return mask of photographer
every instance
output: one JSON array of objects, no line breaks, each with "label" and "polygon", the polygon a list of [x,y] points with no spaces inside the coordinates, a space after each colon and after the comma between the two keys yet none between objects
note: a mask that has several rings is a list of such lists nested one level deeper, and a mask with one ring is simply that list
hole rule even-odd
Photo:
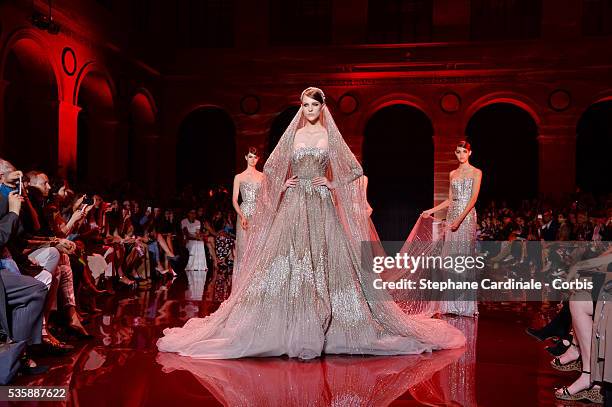
[{"label": "photographer", "polygon": [[[0,273],[0,277],[5,293],[7,309],[7,320],[10,321],[9,332],[4,333],[16,341],[26,341],[27,345],[36,345],[41,343],[43,316],[43,309],[47,293],[47,286],[36,279],[25,275],[21,275],[18,271],[5,269],[3,261]],[[6,246],[15,236],[18,230],[19,216],[24,198],[14,191],[10,191],[7,195],[0,194],[0,251],[3,255],[3,260],[9,260],[14,265]],[[43,366],[39,366],[25,354],[22,360],[22,372],[26,374],[38,374],[43,373],[48,369]]]}]

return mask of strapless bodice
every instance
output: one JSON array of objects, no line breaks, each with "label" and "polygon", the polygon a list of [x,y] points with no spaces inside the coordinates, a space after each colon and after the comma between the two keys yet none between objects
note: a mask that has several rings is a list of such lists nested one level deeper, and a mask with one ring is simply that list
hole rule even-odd
[{"label": "strapless bodice", "polygon": [[253,182],[241,181],[239,187],[242,200],[240,207],[245,216],[250,217],[254,211],[255,207],[256,199],[261,183],[257,182]]},{"label": "strapless bodice", "polygon": [[327,168],[329,164],[329,156],[327,150],[316,147],[302,147],[294,150],[291,163],[292,167],[292,172],[300,179],[305,179],[305,180],[326,175]]},{"label": "strapless bodice", "polygon": [[451,181],[451,187],[452,191],[453,201],[457,201],[466,204],[470,199],[472,195],[473,178],[456,178]]}]

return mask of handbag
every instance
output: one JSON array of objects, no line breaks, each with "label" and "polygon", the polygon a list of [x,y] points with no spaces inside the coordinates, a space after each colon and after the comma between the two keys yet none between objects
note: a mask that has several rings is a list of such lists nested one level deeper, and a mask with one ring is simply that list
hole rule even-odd
[{"label": "handbag", "polygon": [[26,341],[12,341],[10,334],[10,329],[7,316],[7,304],[5,288],[0,275],[0,385],[6,385],[11,381],[21,366],[21,359],[26,347]]}]

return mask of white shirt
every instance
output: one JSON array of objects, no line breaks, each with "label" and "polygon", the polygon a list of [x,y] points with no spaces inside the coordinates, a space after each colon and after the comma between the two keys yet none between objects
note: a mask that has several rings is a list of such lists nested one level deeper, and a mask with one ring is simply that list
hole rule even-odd
[{"label": "white shirt", "polygon": [[188,218],[186,218],[181,221],[181,230],[186,229],[191,235],[195,235],[197,232],[201,230],[201,225],[200,221],[196,219],[193,223],[188,220]]}]

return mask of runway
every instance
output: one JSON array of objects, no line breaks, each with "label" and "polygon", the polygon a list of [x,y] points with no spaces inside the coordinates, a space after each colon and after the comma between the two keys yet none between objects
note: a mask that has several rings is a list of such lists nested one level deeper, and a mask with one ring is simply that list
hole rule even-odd
[{"label": "runway", "polygon": [[341,406],[382,405],[400,406],[443,405],[481,406],[554,405],[552,388],[571,382],[572,375],[554,371],[549,365],[550,357],[542,345],[524,333],[525,326],[540,325],[555,311],[538,303],[489,303],[480,305],[481,313],[476,319],[462,317],[448,318],[449,322],[463,330],[470,344],[464,349],[422,355],[385,357],[329,356],[309,362],[303,362],[286,358],[254,358],[235,360],[196,360],[156,352],[155,342],[165,327],[182,325],[187,319],[198,314],[203,317],[217,308],[218,304],[190,299],[186,278],[178,278],[174,282],[135,292],[119,292],[99,303],[104,312],[94,318],[87,326],[96,339],[82,342],[73,354],[63,357],[48,357],[40,359],[39,363],[51,365],[50,373],[37,377],[19,377],[14,384],[70,386],[70,398],[67,405],[105,406],[110,405],[133,405],[152,406],[175,405],[190,406],[239,405],[268,406],[337,405]]}]

